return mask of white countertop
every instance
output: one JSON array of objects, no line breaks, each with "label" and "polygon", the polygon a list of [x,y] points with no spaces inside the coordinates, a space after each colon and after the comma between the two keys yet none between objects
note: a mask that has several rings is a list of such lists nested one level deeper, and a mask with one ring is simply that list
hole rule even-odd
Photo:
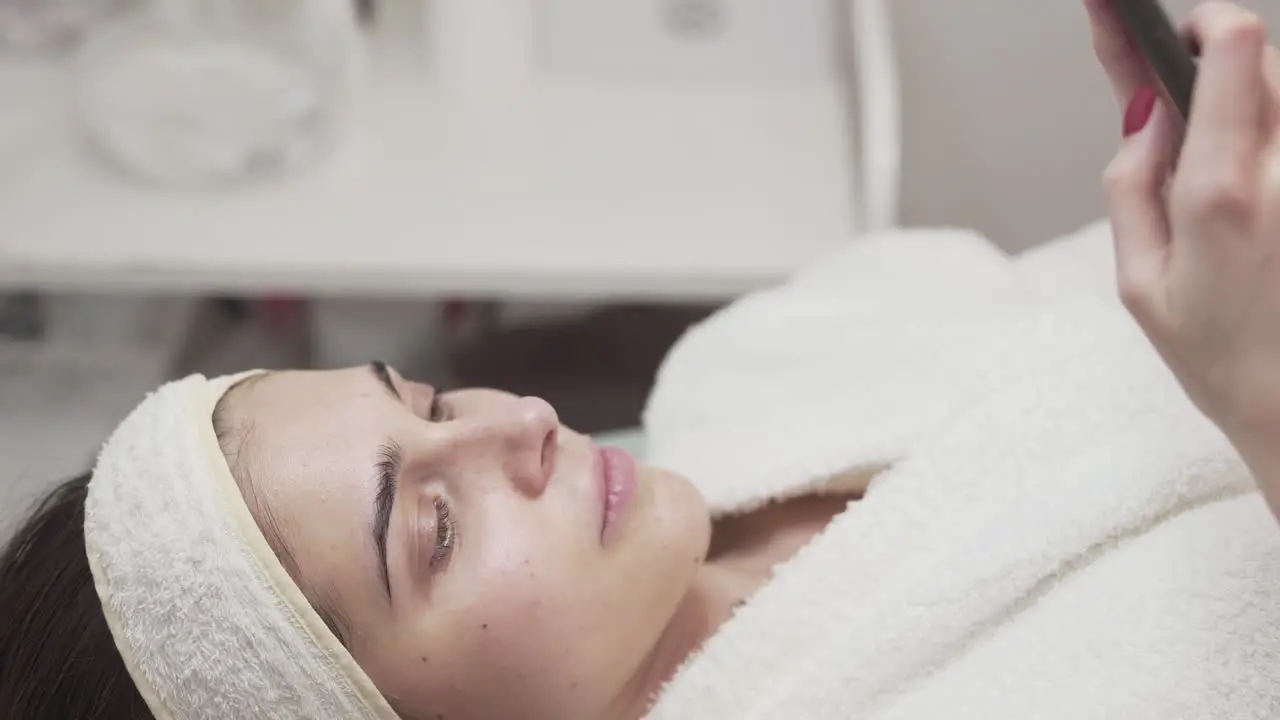
[{"label": "white countertop", "polygon": [[55,66],[8,63],[0,73],[0,288],[211,291],[295,291],[317,294],[670,300],[729,297],[775,282],[854,235],[854,193],[844,96],[836,86],[768,93],[719,95],[547,85],[479,107],[448,98],[419,78],[376,77],[365,86],[349,142],[319,170],[286,180],[248,185],[220,194],[181,193],[138,186],[99,163],[76,136],[63,97],[64,77]]}]

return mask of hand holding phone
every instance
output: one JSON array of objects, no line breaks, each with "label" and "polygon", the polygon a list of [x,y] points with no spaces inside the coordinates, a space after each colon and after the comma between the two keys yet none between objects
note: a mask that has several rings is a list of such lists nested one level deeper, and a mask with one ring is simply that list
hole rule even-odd
[{"label": "hand holding phone", "polygon": [[1197,65],[1185,41],[1179,34],[1166,12],[1157,0],[1110,0],[1115,12],[1149,63],[1184,120],[1189,117],[1197,71]]},{"label": "hand holding phone", "polygon": [[[1103,176],[1115,248],[1118,295],[1197,408],[1220,427],[1237,450],[1280,519],[1280,374],[1280,261],[1280,159],[1280,51],[1268,45],[1265,19],[1239,2],[1201,3],[1187,20],[1187,34],[1198,46],[1199,61],[1188,61],[1176,36],[1151,17],[1151,0],[1084,0],[1091,20],[1095,48],[1125,115],[1124,137]],[[1175,114],[1152,104],[1149,88],[1158,74],[1183,111],[1195,81],[1195,112],[1184,128],[1177,127]]]}]

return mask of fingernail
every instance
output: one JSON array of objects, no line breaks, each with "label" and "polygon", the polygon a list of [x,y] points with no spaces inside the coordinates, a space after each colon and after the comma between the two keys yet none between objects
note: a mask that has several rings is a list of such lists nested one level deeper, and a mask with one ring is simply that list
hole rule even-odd
[{"label": "fingernail", "polygon": [[1137,90],[1129,103],[1124,115],[1123,128],[1123,136],[1127,138],[1139,132],[1146,126],[1152,115],[1158,95],[1153,87],[1142,87]]}]

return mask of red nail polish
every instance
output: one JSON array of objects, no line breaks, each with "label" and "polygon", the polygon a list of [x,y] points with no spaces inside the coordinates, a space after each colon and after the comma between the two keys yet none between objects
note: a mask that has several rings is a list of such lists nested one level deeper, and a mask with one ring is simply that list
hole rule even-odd
[{"label": "red nail polish", "polygon": [[1123,124],[1123,136],[1127,138],[1141,131],[1146,125],[1152,116],[1158,96],[1155,89],[1151,87],[1142,87],[1136,91],[1125,112]]}]

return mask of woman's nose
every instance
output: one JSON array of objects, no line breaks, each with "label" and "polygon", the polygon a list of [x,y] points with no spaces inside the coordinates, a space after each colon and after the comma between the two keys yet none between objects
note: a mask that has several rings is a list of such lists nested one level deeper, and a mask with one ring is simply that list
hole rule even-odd
[{"label": "woman's nose", "polygon": [[544,400],[534,397],[525,397],[516,401],[515,405],[498,424],[504,444],[503,461],[504,469],[511,482],[523,493],[532,497],[541,495],[554,474],[557,460],[559,420],[554,408]]}]

